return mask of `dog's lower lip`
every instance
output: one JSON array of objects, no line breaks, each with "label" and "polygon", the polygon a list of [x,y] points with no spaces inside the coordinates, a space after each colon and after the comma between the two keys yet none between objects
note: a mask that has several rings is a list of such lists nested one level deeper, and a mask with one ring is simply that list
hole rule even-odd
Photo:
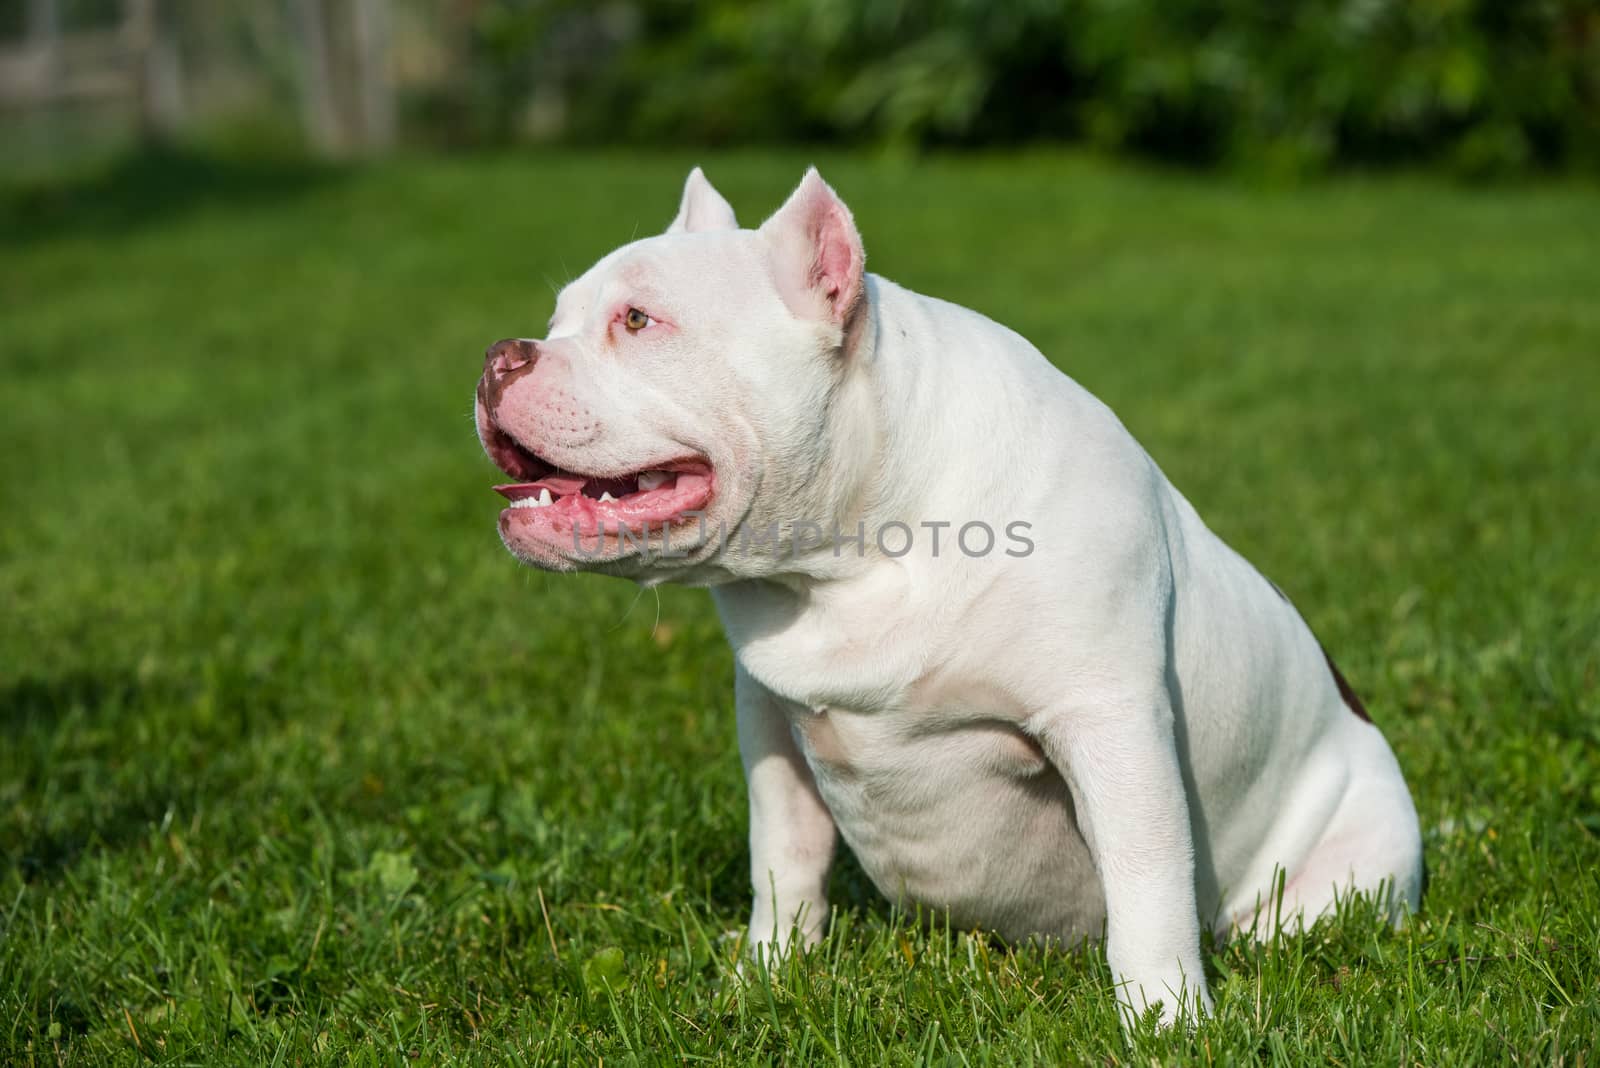
[{"label": "dog's lower lip", "polygon": [[531,481],[497,485],[495,489],[511,503],[501,514],[502,523],[516,522],[531,530],[543,528],[581,538],[616,536],[625,528],[641,534],[686,520],[686,513],[703,511],[714,491],[714,474],[710,463],[699,456],[659,462],[624,475],[596,476],[554,472]]}]

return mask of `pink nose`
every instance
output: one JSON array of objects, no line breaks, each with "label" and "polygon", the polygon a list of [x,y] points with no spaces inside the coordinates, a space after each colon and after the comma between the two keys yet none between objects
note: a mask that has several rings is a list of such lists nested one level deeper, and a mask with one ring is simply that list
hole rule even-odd
[{"label": "pink nose", "polygon": [[485,367],[481,384],[484,403],[491,411],[498,407],[501,395],[506,387],[517,378],[533,368],[539,356],[536,342],[523,339],[504,339],[489,347],[485,354]]}]

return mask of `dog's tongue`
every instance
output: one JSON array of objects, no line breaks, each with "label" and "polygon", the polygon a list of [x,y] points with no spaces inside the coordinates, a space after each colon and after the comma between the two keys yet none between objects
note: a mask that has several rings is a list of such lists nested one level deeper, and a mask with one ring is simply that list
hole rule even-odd
[{"label": "dog's tongue", "polygon": [[550,475],[533,482],[497,485],[493,489],[509,500],[514,501],[537,496],[541,490],[549,490],[553,496],[570,496],[580,493],[587,480],[579,476]]}]

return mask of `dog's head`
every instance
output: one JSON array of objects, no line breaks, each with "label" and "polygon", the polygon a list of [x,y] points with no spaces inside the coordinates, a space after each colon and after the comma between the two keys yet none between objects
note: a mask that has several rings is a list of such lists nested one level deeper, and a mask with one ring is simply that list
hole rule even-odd
[{"label": "dog's head", "polygon": [[843,491],[827,471],[841,444],[833,440],[839,382],[868,313],[862,244],[848,209],[813,168],[780,210],[757,230],[739,229],[733,210],[697,168],[688,176],[677,217],[665,233],[620,247],[561,290],[544,339],[504,339],[489,348],[476,396],[476,421],[483,447],[513,482],[496,488],[511,502],[498,519],[503,542],[519,559],[549,570],[593,569],[650,581],[679,577],[759,573],[762,563],[725,561],[728,542],[746,529],[790,522],[807,511],[825,512]]}]

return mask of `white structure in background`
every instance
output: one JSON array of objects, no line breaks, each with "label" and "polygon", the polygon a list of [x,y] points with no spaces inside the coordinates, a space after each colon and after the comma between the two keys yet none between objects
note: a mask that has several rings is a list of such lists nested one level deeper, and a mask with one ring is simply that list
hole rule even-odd
[{"label": "white structure in background", "polygon": [[[61,106],[128,105],[142,137],[155,141],[175,132],[203,100],[186,75],[183,44],[194,21],[227,17],[225,9],[182,5],[170,0],[121,0],[117,22],[79,27],[63,22],[64,0],[26,0],[22,37],[0,42],[0,109],[43,110]],[[269,52],[289,45],[301,120],[308,140],[320,153],[349,156],[392,146],[395,135],[394,91],[390,68],[392,25],[390,0],[261,0],[259,6],[232,9]]]},{"label": "white structure in background", "polygon": [[389,147],[393,143],[395,128],[392,81],[387,70],[391,22],[388,0],[288,0],[297,43],[302,123],[314,145],[325,154],[340,155]]}]

